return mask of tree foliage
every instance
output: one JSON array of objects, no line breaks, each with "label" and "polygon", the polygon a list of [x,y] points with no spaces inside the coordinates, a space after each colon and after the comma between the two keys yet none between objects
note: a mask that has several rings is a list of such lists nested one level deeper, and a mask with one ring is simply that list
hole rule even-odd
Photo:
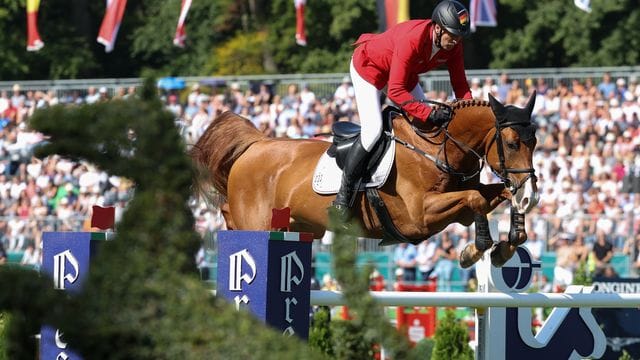
[{"label": "tree foliage", "polygon": [[[51,0],[41,2],[38,24],[45,47],[38,52],[26,52],[26,28],[25,1],[0,0],[0,42],[4,45],[0,49],[0,75],[4,79],[25,79],[115,77],[137,77],[144,73],[187,76],[238,75],[260,72],[265,73],[346,72],[355,41],[360,34],[379,30],[376,2],[365,0],[328,0],[307,2],[305,15],[308,43],[306,47],[295,45],[295,9],[292,0],[224,0],[193,2],[186,21],[187,37],[185,49],[173,46],[172,41],[180,10],[181,0],[149,0],[128,2],[114,51],[106,54],[103,46],[95,42],[105,9],[105,2],[85,0]],[[534,2],[522,0],[502,0],[497,3],[497,27],[479,27],[465,42],[465,61],[468,69],[505,68],[636,65],[640,60],[640,9],[633,0],[592,0],[592,13],[581,11],[569,0],[546,0]],[[438,0],[410,3],[411,18],[428,18]],[[230,66],[226,57],[232,48],[231,55],[247,57],[246,63],[261,64],[259,68]],[[243,38],[252,38],[249,50],[240,51]],[[253,38],[258,33],[265,37]]]},{"label": "tree foliage", "polygon": [[506,0],[500,2],[499,13],[499,21],[505,18],[513,20],[496,32],[503,32],[504,36],[494,37],[491,43],[492,59],[489,65],[494,68],[529,67],[611,66],[634,65],[638,63],[639,54],[637,45],[640,41],[640,9],[634,1],[628,0],[615,1],[597,0],[591,1],[592,12],[588,13],[580,10],[570,1],[551,0],[534,2],[524,2],[520,0]]},{"label": "tree foliage", "polygon": [[473,351],[468,344],[469,338],[467,330],[460,321],[456,319],[453,309],[446,309],[444,318],[440,319],[434,338],[435,342],[432,355],[432,360],[446,360],[451,359],[470,360],[474,358]]}]

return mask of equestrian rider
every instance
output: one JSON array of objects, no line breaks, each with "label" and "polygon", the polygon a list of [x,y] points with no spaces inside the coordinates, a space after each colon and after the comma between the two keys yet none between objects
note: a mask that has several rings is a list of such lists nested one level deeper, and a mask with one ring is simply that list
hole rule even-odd
[{"label": "equestrian rider", "polygon": [[424,103],[411,100],[425,100],[425,95],[419,83],[419,74],[429,71],[443,64],[447,65],[452,86],[457,98],[472,99],[471,93],[465,73],[464,65],[462,39],[469,34],[469,17],[467,9],[459,2],[454,0],[444,0],[435,7],[430,20],[411,20],[398,24],[379,34],[364,34],[359,37],[350,65],[350,74],[354,89],[361,127],[360,140],[353,145],[345,163],[341,186],[333,205],[342,220],[348,220],[351,215],[350,207],[369,154],[382,134],[383,122],[381,114],[381,95],[385,88],[388,98],[419,122],[421,128],[439,127],[449,120],[451,115],[449,108],[434,108]]}]

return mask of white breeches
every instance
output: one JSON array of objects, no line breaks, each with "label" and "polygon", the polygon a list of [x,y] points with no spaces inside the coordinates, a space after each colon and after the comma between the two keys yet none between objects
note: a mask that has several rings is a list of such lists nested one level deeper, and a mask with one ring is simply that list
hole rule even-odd
[{"label": "white breeches", "polygon": [[[382,133],[382,120],[380,98],[383,90],[379,90],[373,85],[368,82],[359,75],[353,65],[353,60],[350,61],[350,73],[355,95],[356,103],[361,126],[361,143],[366,151],[371,151],[373,147],[380,137]],[[414,99],[421,100],[425,99],[424,91],[418,83],[411,92]]]}]

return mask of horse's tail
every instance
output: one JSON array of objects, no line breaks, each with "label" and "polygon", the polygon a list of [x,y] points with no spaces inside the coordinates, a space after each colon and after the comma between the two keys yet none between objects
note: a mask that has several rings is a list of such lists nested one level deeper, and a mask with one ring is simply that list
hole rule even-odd
[{"label": "horse's tail", "polygon": [[[266,136],[255,128],[253,124],[248,120],[230,111],[226,111],[213,120],[212,124],[207,129],[192,148],[189,153],[195,164],[196,172],[194,179],[194,190],[196,195],[200,195],[211,204],[219,204],[222,199],[220,197],[226,198],[229,173],[235,161],[246,151],[249,146],[258,141],[263,140]],[[211,186],[216,190],[213,192]]]}]

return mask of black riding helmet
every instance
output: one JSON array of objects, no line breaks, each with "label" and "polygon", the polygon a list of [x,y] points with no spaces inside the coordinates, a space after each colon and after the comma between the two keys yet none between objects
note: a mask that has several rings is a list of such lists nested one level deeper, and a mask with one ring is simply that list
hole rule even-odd
[{"label": "black riding helmet", "polygon": [[432,21],[439,25],[448,32],[456,36],[466,37],[470,33],[469,20],[469,13],[465,6],[459,2],[454,0],[443,0],[435,6],[432,16]]}]

